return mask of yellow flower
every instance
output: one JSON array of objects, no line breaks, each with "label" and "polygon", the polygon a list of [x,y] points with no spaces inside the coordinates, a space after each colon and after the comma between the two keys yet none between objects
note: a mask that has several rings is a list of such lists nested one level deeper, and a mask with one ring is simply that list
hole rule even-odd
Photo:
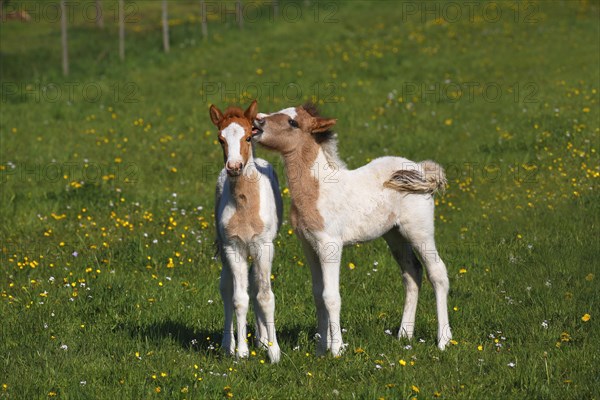
[{"label": "yellow flower", "polygon": [[258,68],[256,71],[256,74],[260,76],[261,74],[262,76],[263,72],[262,68]]},{"label": "yellow flower", "polygon": [[588,322],[591,318],[590,314],[587,313],[583,315],[581,319],[584,322]]},{"label": "yellow flower", "polygon": [[478,345],[477,349],[479,350],[477,351],[482,351],[483,350],[483,346],[482,345]]},{"label": "yellow flower", "polygon": [[444,123],[447,126],[451,126],[453,122],[454,121],[450,118],[449,118],[445,120]]},{"label": "yellow flower", "polygon": [[467,273],[467,269],[465,268],[461,268],[459,271],[460,274],[463,274]]},{"label": "yellow flower", "polygon": [[589,273],[585,278],[586,281],[592,281],[594,279],[594,275],[593,273]]},{"label": "yellow flower", "polygon": [[450,339],[450,344],[455,345],[459,344],[458,343],[457,341],[452,339],[451,341]]},{"label": "yellow flower", "polygon": [[419,388],[415,385],[411,385],[413,386],[411,388],[413,392],[418,393],[420,392]]},{"label": "yellow flower", "polygon": [[401,366],[406,366],[406,364],[407,364],[405,360],[401,359],[400,358],[399,363]]},{"label": "yellow flower", "polygon": [[155,390],[156,393],[161,393],[161,388],[160,387],[156,387]]},{"label": "yellow flower", "polygon": [[581,110],[585,113],[589,113],[590,112],[590,108],[589,107],[585,107]]},{"label": "yellow flower", "polygon": [[354,270],[356,267],[354,263],[350,262],[348,265],[348,267],[350,270]]}]

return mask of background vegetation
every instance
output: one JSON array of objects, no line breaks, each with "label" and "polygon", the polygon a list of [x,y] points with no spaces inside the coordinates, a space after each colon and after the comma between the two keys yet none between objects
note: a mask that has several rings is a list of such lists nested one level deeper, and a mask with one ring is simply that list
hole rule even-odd
[{"label": "background vegetation", "polygon": [[[599,398],[598,243],[599,32],[599,4],[595,1],[507,2],[280,2],[276,18],[271,3],[243,2],[247,20],[240,32],[230,3],[208,2],[208,40],[202,40],[197,1],[170,1],[171,53],[163,54],[159,2],[127,1],[126,60],[119,61],[115,2],[104,1],[105,29],[100,29],[82,11],[88,2],[73,2],[69,29],[70,75],[63,78],[60,63],[60,25],[47,2],[12,2],[10,7],[28,7],[31,22],[0,22],[1,84],[0,138],[1,142],[0,398],[335,398]],[[312,100],[320,104],[324,115],[337,117],[341,156],[353,168],[384,154],[398,154],[415,160],[434,159],[446,167],[451,187],[436,201],[437,241],[451,278],[450,311],[455,340],[446,352],[437,351],[434,297],[429,283],[424,283],[417,318],[416,339],[410,342],[396,340],[404,296],[400,272],[382,241],[358,245],[345,251],[342,269],[342,322],[349,348],[342,358],[314,357],[315,318],[308,269],[288,221],[279,234],[273,275],[278,333],[284,357],[279,365],[270,365],[264,352],[256,348],[248,360],[235,361],[219,352],[223,316],[218,288],[220,266],[214,256],[213,190],[223,157],[207,113],[209,104],[247,103],[257,97],[262,111],[270,111]],[[275,164],[283,177],[280,159],[259,149],[259,154]],[[287,212],[290,201],[282,178]]]}]

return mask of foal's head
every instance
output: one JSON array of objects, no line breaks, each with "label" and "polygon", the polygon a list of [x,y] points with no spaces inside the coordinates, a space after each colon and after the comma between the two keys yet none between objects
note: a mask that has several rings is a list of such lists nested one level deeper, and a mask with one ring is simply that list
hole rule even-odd
[{"label": "foal's head", "polygon": [[215,106],[211,104],[210,112],[211,121],[216,125],[219,130],[219,134],[218,139],[221,144],[223,150],[226,173],[231,177],[238,176],[242,173],[244,167],[248,162],[252,155],[252,143],[251,143],[253,131],[252,123],[256,116],[257,112],[257,103],[255,99],[245,111],[238,107],[229,107],[224,114]]},{"label": "foal's head", "polygon": [[329,129],[336,123],[336,119],[324,118],[320,117],[316,109],[313,105],[308,104],[303,106],[287,108],[271,114],[258,113],[254,122],[255,133],[255,137],[258,143],[265,147],[279,152],[284,154],[289,153],[301,147],[304,142],[308,140],[320,143],[330,138],[333,134]]}]

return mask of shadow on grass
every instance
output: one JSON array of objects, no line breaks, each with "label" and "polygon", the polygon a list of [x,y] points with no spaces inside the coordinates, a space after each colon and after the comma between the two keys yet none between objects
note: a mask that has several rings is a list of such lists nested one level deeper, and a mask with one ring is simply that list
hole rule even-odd
[{"label": "shadow on grass", "polygon": [[159,343],[168,340],[179,344],[182,348],[195,351],[218,351],[222,338],[222,331],[195,329],[194,328],[176,321],[166,321],[158,323],[154,323],[146,326],[130,327],[129,330],[132,337],[137,337]]},{"label": "shadow on grass", "polygon": [[[223,334],[222,330],[207,330],[197,329],[182,323],[174,321],[163,321],[165,322],[151,324],[146,326],[125,328],[123,329],[128,329],[132,337],[159,343],[168,340],[176,343],[186,350],[195,351],[219,352]],[[314,327],[304,326],[291,326],[277,330],[277,338],[280,345],[288,350],[296,346],[299,340],[308,338],[308,334],[314,330]],[[248,332],[255,338],[254,330],[249,326]]]}]

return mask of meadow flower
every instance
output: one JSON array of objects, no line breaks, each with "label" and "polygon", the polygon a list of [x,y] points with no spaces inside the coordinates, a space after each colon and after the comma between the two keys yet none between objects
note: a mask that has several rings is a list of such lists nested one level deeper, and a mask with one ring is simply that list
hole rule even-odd
[{"label": "meadow flower", "polygon": [[590,314],[587,313],[585,314],[581,317],[581,319],[583,322],[588,322],[591,318]]}]

